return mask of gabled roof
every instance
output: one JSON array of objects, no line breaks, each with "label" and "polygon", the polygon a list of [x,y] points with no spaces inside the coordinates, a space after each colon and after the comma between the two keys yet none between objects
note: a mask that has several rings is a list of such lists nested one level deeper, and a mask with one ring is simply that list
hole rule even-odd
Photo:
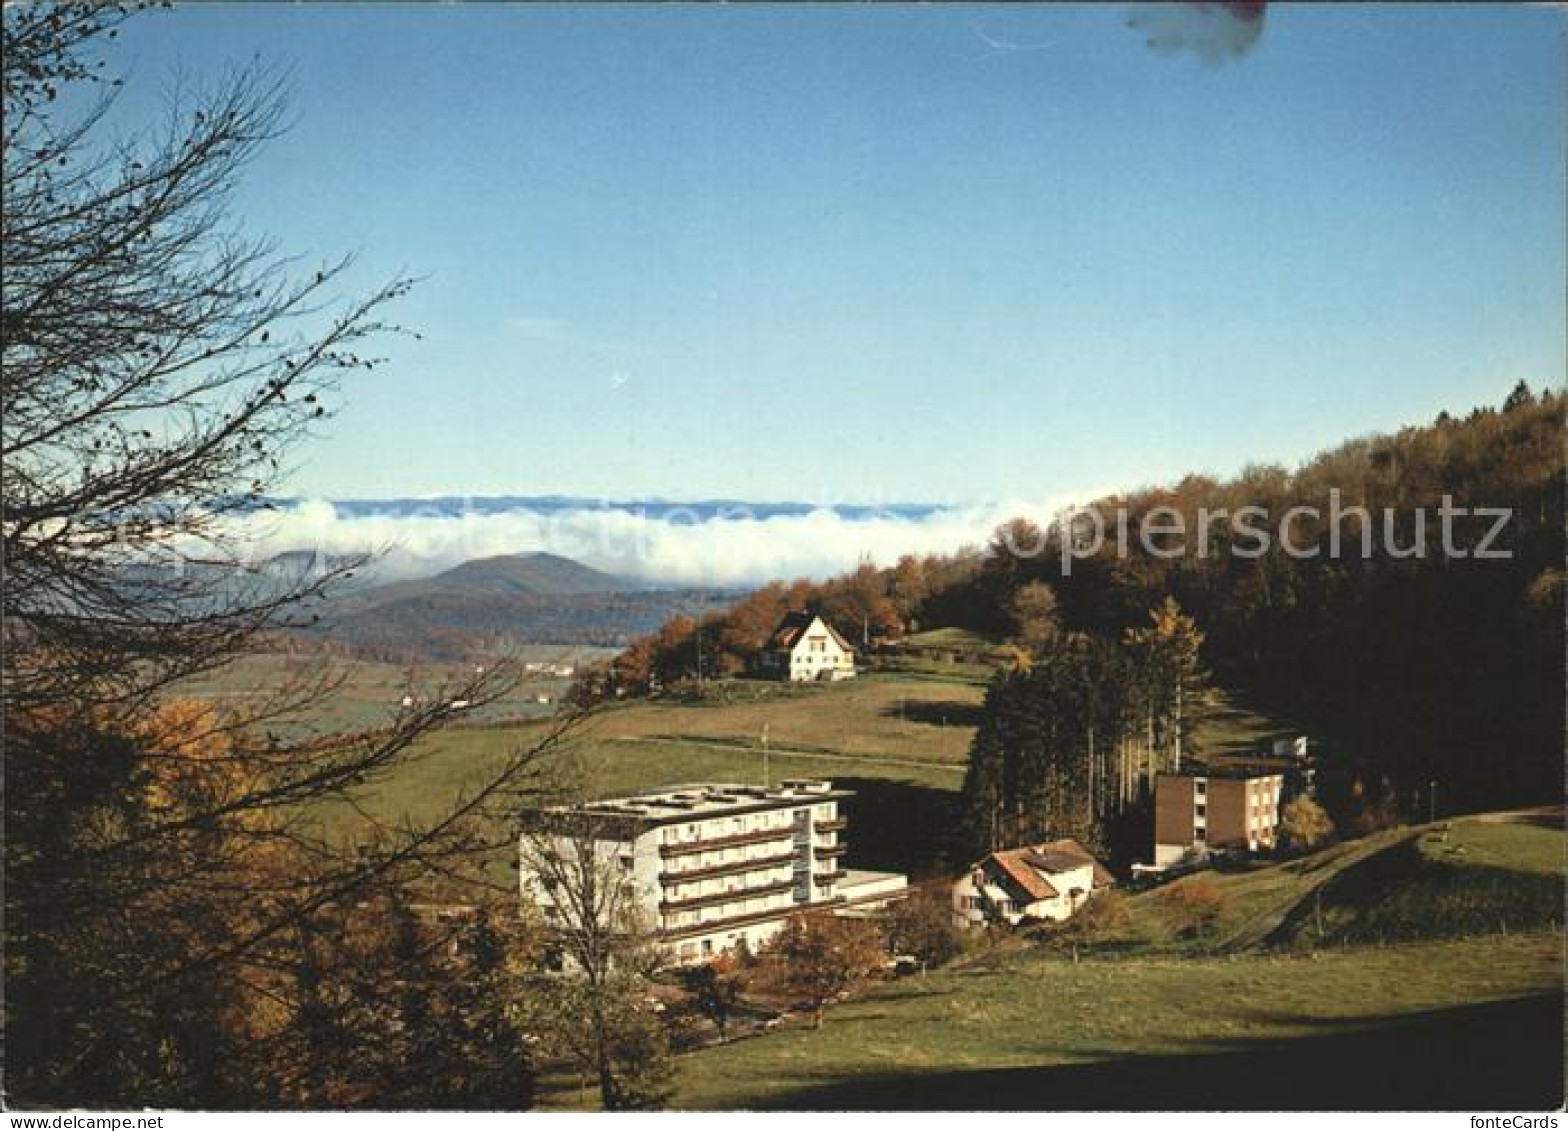
[{"label": "gabled roof", "polygon": [[805,611],[797,611],[787,614],[770,639],[767,646],[768,650],[790,650],[796,645],[813,623],[819,621],[834,640],[846,651],[853,652],[853,646],[828,622],[817,614]]},{"label": "gabled roof", "polygon": [[1026,897],[1024,903],[1055,898],[1060,892],[1049,878],[1089,866],[1092,870],[1092,885],[1097,888],[1114,885],[1114,876],[1077,842],[1069,837],[1044,844],[994,852],[975,867]]},{"label": "gabled roof", "polygon": [[1009,887],[1023,893],[1027,898],[1022,901],[1028,903],[1056,898],[1059,893],[1044,876],[1020,859],[1020,851],[994,853],[982,863],[982,868],[995,874]]},{"label": "gabled roof", "polygon": [[1074,861],[1068,867],[1081,867],[1085,862],[1093,866],[1093,884],[1098,887],[1111,886],[1115,883],[1115,876],[1075,840],[1071,838],[1065,838],[1041,845],[1034,850],[1040,855],[1053,860],[1064,858]]}]

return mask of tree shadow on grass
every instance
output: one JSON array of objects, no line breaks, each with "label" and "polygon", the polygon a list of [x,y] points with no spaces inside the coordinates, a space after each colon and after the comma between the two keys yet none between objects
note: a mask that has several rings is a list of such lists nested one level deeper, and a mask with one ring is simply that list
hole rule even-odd
[{"label": "tree shadow on grass", "polygon": [[[1134,1056],[1073,1065],[897,1074],[853,1078],[783,1096],[768,1106],[788,1110],[1440,1110],[1545,1110],[1559,1107],[1564,1097],[1562,994],[1549,994],[1407,1015],[1370,1026],[1305,1037],[1261,1040],[1192,1055]],[[1347,1024],[1339,1020],[1321,1019],[1324,1028]]]},{"label": "tree shadow on grass", "polygon": [[928,700],[912,699],[883,707],[880,713],[883,717],[898,718],[914,723],[932,726],[978,727],[983,718],[983,705],[955,700]]},{"label": "tree shadow on grass", "polygon": [[951,831],[959,826],[959,794],[909,782],[874,778],[834,777],[834,786],[851,790],[855,795],[842,805],[850,826],[844,836],[848,846],[847,863],[850,867],[907,872],[913,880],[951,873],[957,848]]}]

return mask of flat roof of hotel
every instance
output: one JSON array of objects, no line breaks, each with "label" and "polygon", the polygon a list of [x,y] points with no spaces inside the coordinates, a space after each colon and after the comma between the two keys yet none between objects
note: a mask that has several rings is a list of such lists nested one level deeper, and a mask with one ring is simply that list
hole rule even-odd
[{"label": "flat roof of hotel", "polygon": [[543,812],[560,816],[576,815],[625,819],[649,826],[740,814],[846,798],[853,795],[851,791],[833,789],[831,781],[816,779],[787,779],[778,785],[769,787],[731,783],[691,783],[549,808]]}]

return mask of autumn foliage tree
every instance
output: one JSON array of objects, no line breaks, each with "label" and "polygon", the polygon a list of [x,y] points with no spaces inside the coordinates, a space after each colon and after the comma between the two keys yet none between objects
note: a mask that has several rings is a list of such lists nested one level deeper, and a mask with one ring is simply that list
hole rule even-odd
[{"label": "autumn foliage tree", "polygon": [[1279,831],[1285,844],[1291,851],[1302,853],[1313,851],[1329,843],[1334,838],[1335,828],[1332,820],[1324,809],[1308,795],[1301,794],[1291,800],[1281,811]]},{"label": "autumn foliage tree", "polygon": [[163,122],[139,133],[110,134],[115,89],[98,54],[127,18],[143,18],[122,5],[89,1],[6,6],[0,84],[4,99],[0,343],[4,652],[0,704],[6,741],[4,934],[8,1097],[22,1103],[239,1107],[271,1098],[255,1057],[283,1045],[290,1005],[263,1005],[282,940],[310,929],[391,877],[441,875],[485,887],[485,872],[452,866],[493,857],[509,840],[483,819],[532,794],[540,755],[572,724],[568,718],[428,822],[382,826],[368,817],[356,844],[328,837],[305,816],[328,805],[359,813],[365,792],[418,754],[413,740],[446,720],[451,699],[482,705],[507,689],[513,673],[505,666],[424,696],[367,733],[285,742],[282,727],[330,694],[343,675],[325,664],[234,709],[213,712],[174,701],[190,676],[220,671],[279,627],[302,622],[356,563],[298,572],[261,569],[243,531],[283,482],[292,450],[335,408],[340,380],[378,368],[372,344],[397,331],[384,312],[410,285],[396,278],[360,297],[341,297],[348,261],[303,262],[244,232],[230,205],[252,157],[282,132],[286,88],[262,65],[235,71],[209,88],[177,86]]},{"label": "autumn foliage tree", "polygon": [[794,999],[810,1010],[814,1029],[821,1026],[826,1006],[883,963],[886,954],[874,924],[818,912],[792,915],[781,931],[764,945],[760,956],[778,965],[783,986]]},{"label": "autumn foliage tree", "polygon": [[685,968],[681,974],[681,981],[698,1012],[714,1024],[722,1041],[726,1039],[729,1023],[739,1004],[747,985],[746,974],[731,957],[721,955],[712,961]]},{"label": "autumn foliage tree", "polygon": [[942,892],[916,891],[905,898],[893,902],[882,911],[879,921],[885,935],[887,949],[895,956],[911,956],[919,963],[922,974],[933,967],[942,965],[957,955],[961,948],[961,939],[952,910]]}]

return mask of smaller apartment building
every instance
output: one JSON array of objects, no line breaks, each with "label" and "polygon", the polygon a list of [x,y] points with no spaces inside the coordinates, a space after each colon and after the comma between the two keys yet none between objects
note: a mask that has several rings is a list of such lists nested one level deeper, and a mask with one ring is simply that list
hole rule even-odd
[{"label": "smaller apartment building", "polygon": [[1228,769],[1157,775],[1155,795],[1154,866],[1161,868],[1174,864],[1190,853],[1206,851],[1240,851],[1255,852],[1272,850],[1278,843],[1279,809],[1285,782],[1283,773],[1243,769]]},{"label": "smaller apartment building", "polygon": [[[700,961],[742,943],[753,949],[779,931],[790,914],[802,911],[860,909],[901,896],[907,884],[902,874],[847,871],[843,866],[846,823],[838,804],[852,794],[821,780],[791,780],[774,787],[715,784],[690,785],[547,811],[540,817],[569,820],[576,829],[590,829],[596,853],[628,883],[639,913],[677,962]],[[531,862],[533,834],[525,834],[521,854],[523,896],[537,901],[548,919],[562,913]],[[576,851],[569,838],[556,838],[560,851]]]}]

